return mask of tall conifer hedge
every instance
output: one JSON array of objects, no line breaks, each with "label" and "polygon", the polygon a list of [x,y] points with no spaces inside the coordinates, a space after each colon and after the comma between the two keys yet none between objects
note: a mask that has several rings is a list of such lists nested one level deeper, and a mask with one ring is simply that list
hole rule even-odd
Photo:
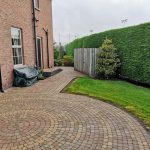
[{"label": "tall conifer hedge", "polygon": [[76,48],[98,48],[102,43],[106,37],[112,39],[114,44],[118,51],[120,58],[122,66],[121,67],[121,74],[122,76],[132,80],[150,85],[150,23],[146,23],[144,24],[138,25],[120,29],[111,30],[95,34],[78,39],[75,40],[67,45],[67,54],[69,55],[73,55],[75,47]]}]

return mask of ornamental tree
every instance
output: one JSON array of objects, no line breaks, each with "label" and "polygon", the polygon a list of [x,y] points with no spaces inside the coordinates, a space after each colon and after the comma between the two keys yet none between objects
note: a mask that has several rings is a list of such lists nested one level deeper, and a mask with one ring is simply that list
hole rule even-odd
[{"label": "ornamental tree", "polygon": [[98,78],[103,78],[108,79],[113,77],[116,76],[116,72],[117,70],[120,66],[121,65],[120,60],[118,57],[117,50],[114,45],[111,39],[108,39],[106,38],[103,43],[99,50],[98,54],[97,55],[97,67],[96,65],[97,74]]}]

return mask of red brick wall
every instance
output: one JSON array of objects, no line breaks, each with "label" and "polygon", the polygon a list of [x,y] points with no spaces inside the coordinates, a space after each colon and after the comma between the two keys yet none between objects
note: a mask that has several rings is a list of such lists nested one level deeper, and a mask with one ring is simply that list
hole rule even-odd
[{"label": "red brick wall", "polygon": [[44,31],[43,28],[47,30],[48,28],[49,36],[49,48],[50,52],[49,56],[50,60],[50,66],[54,66],[53,55],[54,55],[53,52],[53,42],[51,42],[52,40],[52,34],[53,36],[52,27],[52,4],[51,0],[44,0],[44,1],[40,3],[40,7],[38,12],[38,10],[36,10],[36,17],[39,21],[37,23],[37,36],[42,37],[43,39],[43,50],[44,64],[44,68],[47,68],[48,67],[47,56],[47,51],[46,36]]},{"label": "red brick wall", "polygon": [[[13,58],[11,40],[11,27],[15,27],[20,28],[22,29],[23,43],[24,61],[24,64],[31,66],[35,66],[35,57],[34,38],[33,34],[32,13],[32,0],[0,0],[0,63],[2,67],[2,80],[3,86],[5,89],[11,86],[12,86],[13,80]],[[43,38],[43,52],[44,64],[44,68],[48,67],[47,59],[46,38],[45,33],[42,28],[45,28],[49,30],[49,36],[50,60],[50,64],[53,68],[53,47],[52,26],[52,17],[51,0],[40,0],[40,11],[36,10],[36,14],[39,21],[37,24],[37,35]]]}]

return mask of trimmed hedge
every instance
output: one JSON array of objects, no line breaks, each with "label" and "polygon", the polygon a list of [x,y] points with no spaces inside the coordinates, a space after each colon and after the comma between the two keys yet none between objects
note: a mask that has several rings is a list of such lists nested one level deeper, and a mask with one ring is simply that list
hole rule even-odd
[{"label": "trimmed hedge", "polygon": [[150,23],[147,23],[139,25],[120,29],[111,30],[95,34],[78,39],[74,40],[74,41],[67,45],[67,54],[73,56],[73,52],[75,48],[97,48],[101,46],[103,42],[106,37],[113,40],[113,43],[118,50],[121,62],[122,63],[120,73],[121,71],[121,76],[122,76],[131,80],[142,83],[150,85]]}]

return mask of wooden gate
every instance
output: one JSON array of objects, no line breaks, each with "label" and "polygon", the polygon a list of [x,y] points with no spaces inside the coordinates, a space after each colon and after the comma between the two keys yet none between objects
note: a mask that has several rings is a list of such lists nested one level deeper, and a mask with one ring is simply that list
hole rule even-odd
[{"label": "wooden gate", "polygon": [[74,66],[75,70],[79,71],[92,77],[94,77],[96,74],[96,58],[98,50],[99,49],[93,48],[81,48],[79,49],[75,49],[74,52]]}]

